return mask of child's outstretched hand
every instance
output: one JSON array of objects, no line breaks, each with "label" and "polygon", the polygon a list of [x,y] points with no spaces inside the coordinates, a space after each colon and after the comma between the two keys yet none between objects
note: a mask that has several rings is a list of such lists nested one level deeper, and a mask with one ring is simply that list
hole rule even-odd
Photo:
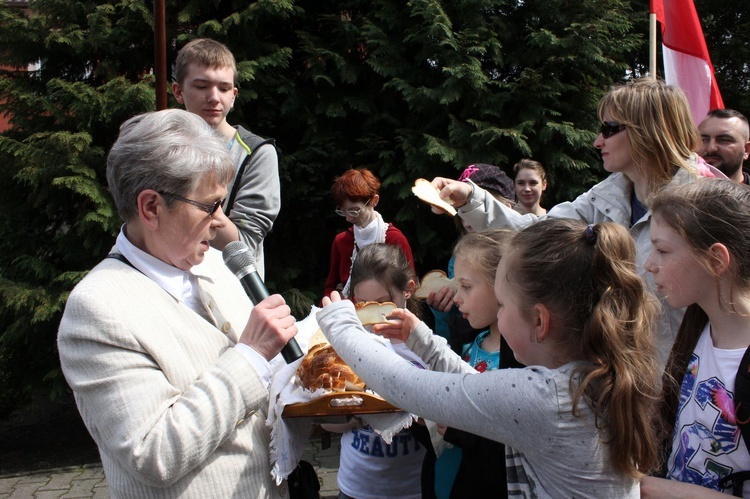
[{"label": "child's outstretched hand", "polygon": [[324,296],[322,299],[321,303],[323,307],[327,306],[333,302],[337,302],[342,300],[342,298],[338,291],[332,291],[330,297]]},{"label": "child's outstretched hand", "polygon": [[393,322],[374,324],[372,327],[373,332],[384,337],[391,339],[395,339],[406,342],[412,330],[416,328],[420,321],[413,313],[405,309],[396,308],[387,318]]},{"label": "child's outstretched hand", "polygon": [[[459,208],[467,203],[473,191],[473,187],[466,182],[441,177],[437,177],[432,180],[431,184],[439,191],[440,198],[448,200],[449,199],[455,208]],[[433,207],[433,212],[438,213],[443,211],[438,208]]]}]

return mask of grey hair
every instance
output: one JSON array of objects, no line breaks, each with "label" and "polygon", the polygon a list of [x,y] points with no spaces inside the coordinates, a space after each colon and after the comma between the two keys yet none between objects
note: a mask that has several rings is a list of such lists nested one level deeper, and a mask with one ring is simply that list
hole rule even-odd
[{"label": "grey hair", "polygon": [[[222,136],[197,115],[177,108],[142,114],[129,119],[121,125],[119,137],[111,149],[107,161],[107,182],[119,215],[126,222],[136,219],[138,215],[137,198],[142,191],[147,189],[187,196],[201,182],[215,178],[221,185],[230,182],[234,174],[234,165]],[[176,201],[166,197],[167,208],[171,208]]]}]

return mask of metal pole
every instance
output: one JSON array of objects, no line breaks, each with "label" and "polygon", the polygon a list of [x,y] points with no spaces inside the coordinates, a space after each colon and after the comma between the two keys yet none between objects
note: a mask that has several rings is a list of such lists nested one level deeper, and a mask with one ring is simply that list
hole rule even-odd
[{"label": "metal pole", "polygon": [[649,19],[650,19],[649,53],[649,74],[651,78],[656,79],[657,77],[657,44],[656,40],[657,32],[657,21],[655,13],[650,13]]},{"label": "metal pole", "polygon": [[156,111],[166,109],[167,105],[167,78],[166,55],[166,15],[165,0],[154,0],[154,35],[155,57],[155,75],[156,107]]}]

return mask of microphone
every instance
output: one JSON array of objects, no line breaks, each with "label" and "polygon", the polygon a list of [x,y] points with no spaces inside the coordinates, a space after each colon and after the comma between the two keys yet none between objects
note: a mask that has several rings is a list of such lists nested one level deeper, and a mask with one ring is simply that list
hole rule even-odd
[{"label": "microphone", "polygon": [[[242,241],[233,241],[226,245],[222,252],[224,262],[240,281],[247,295],[253,304],[255,305],[270,295],[264,284],[257,271],[254,254],[250,250],[248,246]],[[287,364],[291,363],[303,356],[303,354],[295,338],[291,338],[287,344],[282,348],[281,353]]]}]

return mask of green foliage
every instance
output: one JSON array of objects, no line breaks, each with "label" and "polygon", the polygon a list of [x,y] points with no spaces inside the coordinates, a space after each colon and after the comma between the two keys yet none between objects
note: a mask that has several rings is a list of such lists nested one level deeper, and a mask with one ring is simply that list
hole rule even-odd
[{"label": "green foliage", "polygon": [[[483,161],[510,168],[520,158],[531,155],[549,167],[553,192],[547,203],[572,198],[601,176],[596,153],[591,146],[596,126],[596,103],[606,89],[622,78],[628,68],[625,55],[643,45],[643,37],[631,35],[630,13],[627,2],[574,2],[454,1],[421,0],[408,2],[384,1],[338,3],[296,2],[305,14],[291,19],[291,29],[301,43],[294,50],[290,70],[282,73],[289,83],[265,85],[266,75],[257,74],[252,91],[264,96],[266,106],[258,104],[255,123],[265,123],[270,112],[269,128],[284,150],[282,167],[289,182],[284,184],[284,209],[267,244],[280,259],[297,239],[305,241],[306,251],[276,264],[301,266],[309,282],[276,282],[282,288],[291,285],[321,291],[331,238],[346,225],[333,214],[328,189],[335,176],[351,166],[369,166],[384,181],[379,209],[387,220],[396,222],[411,240],[420,271],[444,265],[454,233],[451,222],[439,219],[411,196],[410,186],[417,177],[455,176],[469,163]],[[232,118],[254,124],[253,119]],[[279,272],[268,272],[275,279]]]},{"label": "green foliage", "polygon": [[98,5],[94,3],[42,1],[34,3],[35,15],[29,16],[18,10],[0,7],[0,48],[5,62],[15,67],[3,69],[0,79],[1,110],[11,116],[12,128],[0,136],[0,187],[3,191],[0,224],[0,376],[3,380],[0,407],[26,399],[31,391],[43,387],[54,396],[66,387],[59,373],[55,339],[60,317],[70,290],[109,249],[120,224],[106,190],[104,171],[106,152],[116,136],[120,122],[134,114],[154,109],[153,78],[147,74],[147,67],[134,68],[132,60],[152,60],[153,48],[143,41],[151,38],[150,17],[144,18],[144,9],[136,3]]},{"label": "green foliage", "polygon": [[314,304],[315,295],[310,292],[306,293],[296,288],[292,288],[283,292],[282,295],[291,310],[291,314],[299,321],[304,319],[311,313],[311,309]]},{"label": "green foliage", "polygon": [[750,3],[739,0],[728,0],[724,2],[713,2],[709,0],[696,0],[696,9],[700,17],[704,33],[719,87],[724,101],[725,107],[738,110],[746,115],[750,115],[750,68],[746,63],[750,58]]},{"label": "green foliage", "polygon": [[[268,288],[287,291],[300,313],[319,298],[327,270],[331,240],[347,224],[334,214],[329,189],[334,177],[352,166],[369,166],[382,180],[380,212],[404,231],[412,245],[420,272],[445,265],[455,233],[452,219],[434,216],[409,190],[416,177],[455,176],[468,164],[487,161],[508,168],[521,157],[533,156],[549,168],[552,191],[547,204],[572,197],[602,176],[592,144],[596,123],[595,105],[607,87],[623,78],[636,51],[643,50],[643,37],[633,31],[629,2],[513,0],[385,0],[326,2],[315,0],[261,0],[256,2],[192,0],[167,2],[168,64],[172,63],[180,46],[196,36],[210,36],[227,44],[238,59],[239,95],[229,122],[243,124],[259,134],[275,138],[281,148],[282,211],[266,243]],[[5,63],[17,68],[0,71],[0,111],[11,115],[13,128],[0,135],[0,183],[3,189],[0,249],[0,381],[20,395],[41,386],[53,392],[64,386],[57,365],[54,337],[64,303],[71,288],[108,250],[120,225],[106,191],[104,172],[106,155],[123,120],[154,107],[152,12],[149,4],[138,0],[85,1],[39,0],[31,3],[33,15],[0,6],[0,52]]]}]

